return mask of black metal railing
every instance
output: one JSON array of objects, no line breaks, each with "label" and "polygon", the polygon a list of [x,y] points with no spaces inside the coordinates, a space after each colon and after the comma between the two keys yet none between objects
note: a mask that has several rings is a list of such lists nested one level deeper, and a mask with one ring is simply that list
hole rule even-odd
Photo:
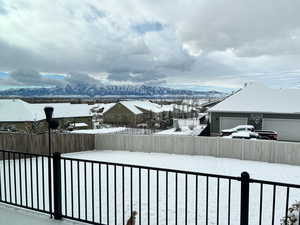
[{"label": "black metal railing", "polygon": [[[66,157],[61,157],[59,153],[54,153],[53,157],[1,150],[2,158],[0,165],[0,202],[22,207],[54,215],[55,219],[65,218],[95,224],[101,224],[114,225],[125,224],[134,211],[138,212],[135,224],[142,225],[166,225],[193,224],[198,225],[202,224],[231,225],[238,224],[242,225],[255,224],[287,224],[285,220],[288,214],[289,205],[296,200],[300,200],[300,185],[252,179],[246,171],[239,177],[153,167],[81,159]],[[47,169],[50,161],[53,169],[50,175],[50,185]]]},{"label": "black metal railing", "polygon": [[53,208],[49,206],[49,193],[48,170],[47,168],[50,161],[48,156],[34,154],[0,150],[0,159],[2,159],[0,165],[0,202],[41,212],[51,214]]}]

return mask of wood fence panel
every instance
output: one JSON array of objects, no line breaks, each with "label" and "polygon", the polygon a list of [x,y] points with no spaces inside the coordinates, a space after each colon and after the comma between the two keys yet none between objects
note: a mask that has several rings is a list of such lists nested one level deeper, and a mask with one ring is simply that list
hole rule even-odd
[{"label": "wood fence panel", "polygon": [[[21,152],[31,153],[38,154],[48,154],[48,134],[38,134],[40,135],[33,134],[11,133],[0,133],[0,149],[5,150],[11,150]],[[67,153],[83,151],[91,150],[95,150],[95,135],[91,134],[72,134],[68,133],[64,134],[58,133],[52,133],[51,143],[52,145],[52,153],[54,152]]]}]

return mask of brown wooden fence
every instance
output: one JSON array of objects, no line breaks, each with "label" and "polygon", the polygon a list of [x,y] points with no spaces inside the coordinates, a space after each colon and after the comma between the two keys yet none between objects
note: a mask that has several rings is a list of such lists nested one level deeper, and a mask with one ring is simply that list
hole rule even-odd
[{"label": "brown wooden fence", "polygon": [[[0,149],[7,150],[12,150],[22,152],[40,154],[48,154],[48,133],[36,135],[38,134],[7,133],[0,133]],[[68,153],[73,152],[77,152],[91,150],[95,149],[95,135],[91,134],[84,134],[56,133],[52,133],[52,152]]]}]

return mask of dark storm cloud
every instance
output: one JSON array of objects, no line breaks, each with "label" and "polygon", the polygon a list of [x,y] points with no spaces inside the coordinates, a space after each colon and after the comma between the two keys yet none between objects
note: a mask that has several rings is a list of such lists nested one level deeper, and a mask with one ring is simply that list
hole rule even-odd
[{"label": "dark storm cloud", "polygon": [[16,84],[25,85],[29,85],[46,86],[48,85],[61,86],[65,83],[64,82],[59,80],[51,79],[43,77],[38,71],[31,69],[19,69],[10,73],[10,75],[8,79],[7,77],[7,82],[11,82]]}]

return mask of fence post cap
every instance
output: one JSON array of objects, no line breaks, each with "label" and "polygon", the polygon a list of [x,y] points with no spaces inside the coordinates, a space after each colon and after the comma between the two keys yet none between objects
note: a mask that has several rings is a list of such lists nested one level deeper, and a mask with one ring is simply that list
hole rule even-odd
[{"label": "fence post cap", "polygon": [[61,154],[60,152],[54,152],[53,155],[55,156],[59,156],[60,158]]},{"label": "fence post cap", "polygon": [[245,171],[241,173],[241,177],[244,177],[249,179],[250,177],[249,173]]}]

